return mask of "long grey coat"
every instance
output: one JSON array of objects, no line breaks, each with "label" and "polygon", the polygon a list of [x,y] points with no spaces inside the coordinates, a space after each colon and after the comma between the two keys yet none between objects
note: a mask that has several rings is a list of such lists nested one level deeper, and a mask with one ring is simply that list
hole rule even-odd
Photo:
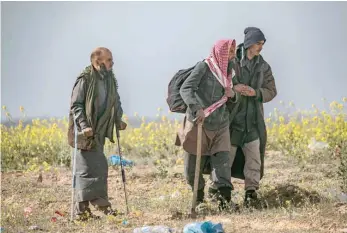
[{"label": "long grey coat", "polygon": [[[271,101],[277,95],[277,91],[275,82],[270,65],[265,61],[261,55],[259,55],[260,57],[259,63],[255,69],[255,76],[252,81],[255,82],[256,92],[260,93],[259,101],[256,101],[256,110],[257,126],[259,134],[260,143],[261,165],[261,179],[264,174],[264,159],[267,140],[267,133],[264,116],[264,111],[263,104]],[[232,168],[232,177],[241,179],[245,179],[243,172],[244,167],[245,163],[245,158],[242,150],[239,146]],[[230,124],[237,113],[239,102],[237,103],[227,104],[230,111]],[[243,69],[241,58],[240,54],[235,60],[234,66],[235,68],[236,76],[240,74],[241,69]],[[238,49],[238,54],[243,49],[242,44]],[[232,83],[235,85],[239,83]]]}]

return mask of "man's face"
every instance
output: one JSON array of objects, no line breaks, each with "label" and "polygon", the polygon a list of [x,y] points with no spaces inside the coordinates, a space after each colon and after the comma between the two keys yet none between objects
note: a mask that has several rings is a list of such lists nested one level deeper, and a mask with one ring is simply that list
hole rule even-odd
[{"label": "man's face", "polygon": [[111,53],[107,51],[105,51],[101,57],[100,60],[100,64],[104,64],[106,68],[107,71],[111,71],[114,64],[113,59],[112,53]]},{"label": "man's face", "polygon": [[229,55],[228,59],[231,60],[235,57],[236,53],[235,54],[236,50],[235,52],[235,47],[231,46],[230,50],[229,51]]},{"label": "man's face", "polygon": [[260,41],[255,44],[254,44],[248,48],[253,55],[258,56],[262,50],[263,46],[265,42],[263,41],[264,40]]}]

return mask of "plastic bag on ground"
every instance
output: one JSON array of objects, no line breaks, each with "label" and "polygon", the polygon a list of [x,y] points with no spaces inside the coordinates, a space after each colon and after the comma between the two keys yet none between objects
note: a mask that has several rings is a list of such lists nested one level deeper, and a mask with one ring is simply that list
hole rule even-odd
[{"label": "plastic bag on ground", "polygon": [[[120,165],[120,156],[118,155],[111,155],[108,159],[109,164],[112,166],[116,165]],[[124,159],[124,157],[122,157],[122,165],[125,166],[133,166],[134,164],[134,162],[133,161]]]},{"label": "plastic bag on ground", "polygon": [[196,222],[187,224],[184,228],[183,233],[224,233],[224,231],[221,223],[215,224],[210,221],[205,221],[207,222]]}]

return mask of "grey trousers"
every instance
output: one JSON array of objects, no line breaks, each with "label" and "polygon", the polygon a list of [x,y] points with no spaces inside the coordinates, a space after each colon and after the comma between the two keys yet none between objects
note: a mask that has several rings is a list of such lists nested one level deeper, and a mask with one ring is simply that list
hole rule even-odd
[{"label": "grey trousers", "polygon": [[[210,161],[212,171],[210,175],[210,179],[213,186],[217,189],[221,187],[228,187],[232,188],[231,179],[230,156],[230,152],[219,152],[215,154],[210,156],[202,156],[201,158],[200,171],[198,187],[199,191],[205,187],[205,181],[203,177],[202,172],[208,161]],[[196,155],[188,154],[190,153],[185,152],[185,176],[188,184],[189,184],[193,190],[194,188],[195,169],[196,163]]]},{"label": "grey trousers", "polygon": [[[245,190],[257,190],[259,189],[259,185],[261,172],[261,167],[260,146],[260,142],[258,138],[257,140],[247,143],[246,142],[242,148],[245,158],[244,174],[245,178]],[[231,147],[230,158],[230,167],[231,167],[234,161],[236,155],[237,149],[237,147],[232,145]]]}]

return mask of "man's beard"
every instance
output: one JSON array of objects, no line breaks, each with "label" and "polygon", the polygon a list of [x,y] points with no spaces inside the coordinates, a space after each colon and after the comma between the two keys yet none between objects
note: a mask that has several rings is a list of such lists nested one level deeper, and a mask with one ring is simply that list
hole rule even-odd
[{"label": "man's beard", "polygon": [[100,70],[99,72],[101,76],[105,78],[105,77],[109,76],[112,72],[112,69],[108,71],[106,68],[107,67],[103,64],[100,65]]}]

